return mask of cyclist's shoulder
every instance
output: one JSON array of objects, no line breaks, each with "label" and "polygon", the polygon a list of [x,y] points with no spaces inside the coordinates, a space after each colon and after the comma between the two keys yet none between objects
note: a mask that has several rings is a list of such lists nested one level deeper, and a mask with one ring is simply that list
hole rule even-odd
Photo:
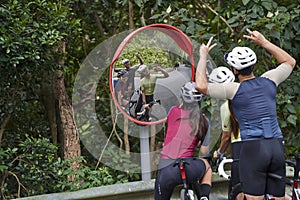
[{"label": "cyclist's shoulder", "polygon": [[178,106],[172,106],[169,111],[169,113],[173,112],[177,112],[183,110]]},{"label": "cyclist's shoulder", "polygon": [[229,109],[229,105],[228,102],[229,104],[228,100],[226,100],[221,104],[220,109]]},{"label": "cyclist's shoulder", "polygon": [[169,111],[168,114],[168,118],[176,117],[181,115],[181,113],[182,109],[178,106],[172,106]]}]

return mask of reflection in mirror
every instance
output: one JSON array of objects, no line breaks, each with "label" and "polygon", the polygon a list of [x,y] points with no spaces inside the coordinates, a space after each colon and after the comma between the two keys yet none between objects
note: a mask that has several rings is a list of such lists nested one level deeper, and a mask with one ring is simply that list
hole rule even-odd
[{"label": "reflection in mirror", "polygon": [[[142,122],[155,122],[166,118],[168,112],[171,107],[179,104],[179,91],[182,85],[191,79],[191,67],[188,60],[186,60],[180,56],[168,51],[164,51],[156,48],[146,48],[148,49],[139,50],[139,53],[130,52],[122,55],[119,60],[115,65],[113,71],[114,94],[116,98],[117,102],[126,114],[135,119]],[[157,55],[152,56],[154,51]],[[147,57],[140,55],[148,55]]]}]

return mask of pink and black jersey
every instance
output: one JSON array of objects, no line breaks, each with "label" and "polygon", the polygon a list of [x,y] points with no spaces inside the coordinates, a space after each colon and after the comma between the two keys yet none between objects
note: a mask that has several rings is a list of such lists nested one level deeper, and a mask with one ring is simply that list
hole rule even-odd
[{"label": "pink and black jersey", "polygon": [[[178,107],[179,106],[175,106],[170,109],[167,120],[168,126],[166,137],[164,141],[164,145],[161,154],[161,158],[166,159],[172,159],[181,158],[194,157],[194,151],[198,144],[200,140],[195,136],[191,136],[192,129],[190,125],[189,110],[184,110]],[[209,134],[209,130],[202,144],[204,146],[208,146],[209,142],[210,132]]]}]

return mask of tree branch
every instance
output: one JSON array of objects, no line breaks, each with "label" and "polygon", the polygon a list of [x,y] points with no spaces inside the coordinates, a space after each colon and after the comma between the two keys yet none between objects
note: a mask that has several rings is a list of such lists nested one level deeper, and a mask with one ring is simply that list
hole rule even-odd
[{"label": "tree branch", "polygon": [[28,196],[29,196],[29,192],[28,191],[20,181],[17,175],[14,173],[10,171],[8,171],[8,174],[12,175],[17,180],[18,184],[18,190],[17,197],[20,198],[21,187],[26,191]]},{"label": "tree branch", "polygon": [[221,15],[220,16],[218,12],[213,9],[207,4],[201,0],[199,1],[204,4],[207,8],[217,16],[219,16],[222,21],[226,24],[232,33],[234,32],[234,31],[227,21],[226,21],[225,17],[224,19]]}]

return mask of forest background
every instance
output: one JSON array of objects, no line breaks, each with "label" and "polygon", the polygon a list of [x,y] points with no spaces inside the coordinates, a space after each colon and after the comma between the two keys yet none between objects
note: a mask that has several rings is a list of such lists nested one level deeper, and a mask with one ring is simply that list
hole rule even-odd
[{"label": "forest background", "polygon": [[[0,6],[0,95],[0,175],[1,199],[5,199],[66,191],[73,191],[98,186],[140,180],[140,173],[130,173],[110,168],[102,164],[89,153],[81,143],[74,120],[71,99],[75,78],[82,62],[91,50],[103,41],[121,32],[156,23],[164,23],[172,25],[180,29],[192,40],[200,44],[206,42],[213,35],[218,45],[210,54],[217,66],[226,65],[218,52],[225,52],[236,45],[244,45],[245,41],[241,40],[246,28],[260,31],[270,40],[290,53],[299,62],[300,36],[300,5],[298,0],[196,0],[167,1],[163,0],[118,0],[114,1],[102,0],[65,0],[61,1],[31,0],[2,0]],[[277,114],[285,139],[286,154],[299,151],[300,146],[300,81],[299,63],[291,76],[278,88],[277,103]],[[110,104],[108,79],[97,84],[97,94],[101,94],[101,100],[96,105],[98,111],[97,116],[108,136],[114,128]],[[257,75],[276,66],[275,60],[270,58],[269,54],[260,48],[249,45],[258,53]],[[123,148],[127,151],[139,151],[139,141],[133,139],[128,142],[123,131],[118,129],[110,140]],[[126,168],[137,167],[126,161],[126,156],[107,150],[114,162]],[[153,56],[150,51],[144,58],[151,60]],[[156,138],[154,145],[160,142],[162,138]],[[206,104],[209,108],[209,99]]]}]

